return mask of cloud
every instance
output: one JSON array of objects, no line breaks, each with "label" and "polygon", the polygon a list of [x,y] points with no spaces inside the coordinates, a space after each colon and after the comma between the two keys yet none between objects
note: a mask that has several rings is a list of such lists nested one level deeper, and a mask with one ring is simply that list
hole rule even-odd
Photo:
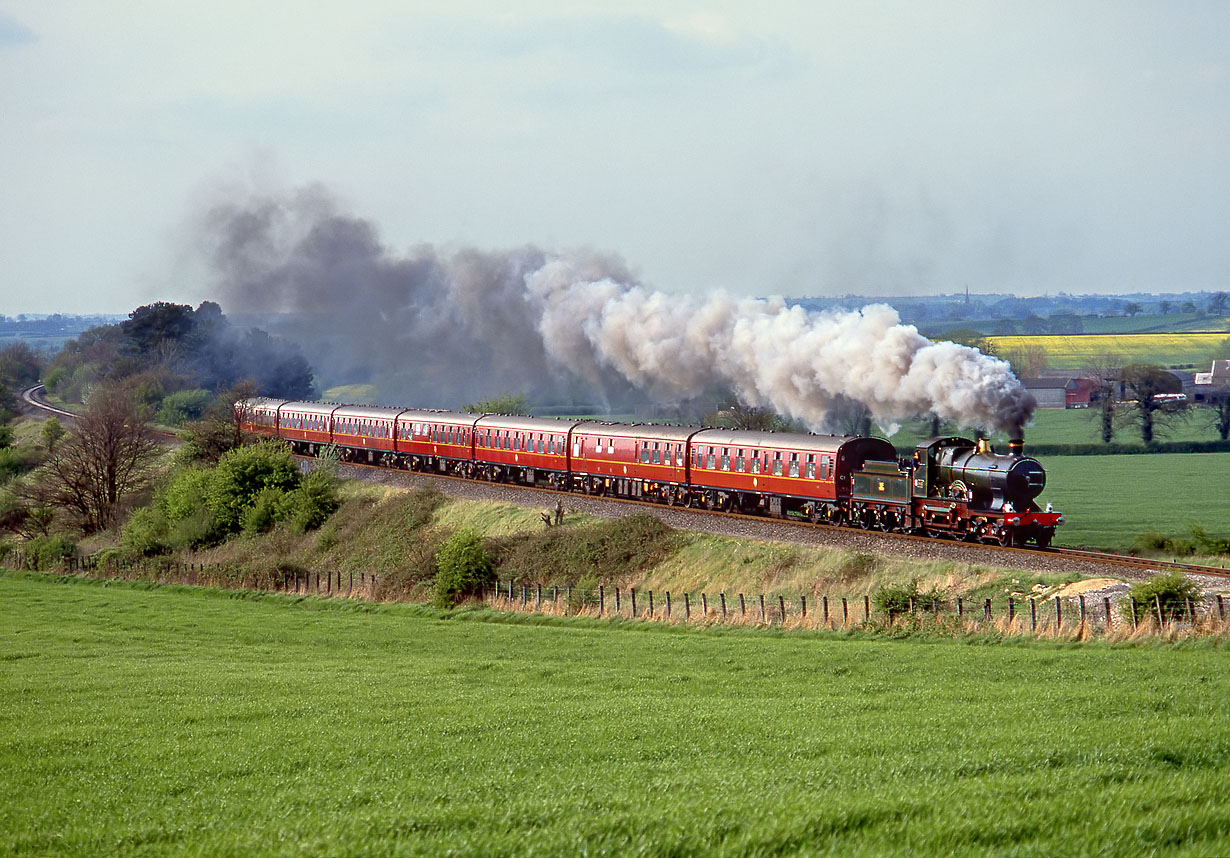
[{"label": "cloud", "polygon": [[15,19],[0,12],[0,48],[34,43],[38,41],[37,34]]}]

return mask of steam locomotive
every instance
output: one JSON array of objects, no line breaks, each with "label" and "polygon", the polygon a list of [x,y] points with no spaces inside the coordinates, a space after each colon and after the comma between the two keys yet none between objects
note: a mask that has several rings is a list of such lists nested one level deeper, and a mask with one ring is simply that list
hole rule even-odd
[{"label": "steam locomotive", "polygon": [[1037,461],[1024,455],[1022,440],[1010,440],[1007,455],[996,452],[986,440],[947,436],[924,440],[903,460],[886,440],[871,437],[762,432],[359,406],[262,398],[237,403],[237,417],[248,432],[286,441],[297,453],[312,455],[326,445],[335,444],[344,461],[716,510],[730,510],[837,525],[1008,545],[1049,547],[1063,515],[1036,503],[1045,486],[1045,471]]}]

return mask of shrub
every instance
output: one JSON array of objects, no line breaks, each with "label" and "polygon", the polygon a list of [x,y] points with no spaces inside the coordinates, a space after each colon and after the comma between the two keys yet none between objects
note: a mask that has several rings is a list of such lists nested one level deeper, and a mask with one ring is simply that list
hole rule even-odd
[{"label": "shrub", "polygon": [[205,490],[205,500],[222,532],[234,532],[240,529],[245,509],[252,504],[263,490],[269,488],[291,491],[299,485],[300,475],[293,458],[288,450],[275,442],[267,442],[233,449],[220,458]]},{"label": "shrub", "polygon": [[241,527],[244,534],[250,536],[268,532],[274,525],[288,517],[292,506],[289,494],[279,488],[267,487],[262,489],[250,505],[243,510],[241,516]]},{"label": "shrub", "polygon": [[215,398],[210,391],[202,389],[194,389],[175,392],[163,398],[155,416],[156,422],[163,425],[177,427],[191,420],[199,419]]},{"label": "shrub", "polygon": [[916,608],[929,605],[932,601],[942,602],[947,594],[935,587],[927,591],[920,591],[917,578],[906,584],[889,584],[878,589],[871,598],[876,611],[890,615],[909,611],[911,600]]},{"label": "shrub", "polygon": [[23,552],[26,558],[25,562],[28,568],[39,570],[47,570],[64,566],[68,560],[76,556],[76,543],[68,537],[63,535],[38,536],[25,543]]},{"label": "shrub", "polygon": [[483,587],[493,584],[495,580],[494,562],[484,547],[481,538],[475,531],[463,530],[452,535],[441,547],[436,557],[436,576],[432,586],[433,603],[441,607],[450,607],[464,598],[479,594]]},{"label": "shrub", "polygon": [[1159,599],[1164,619],[1174,620],[1186,618],[1186,600],[1198,598],[1199,590],[1197,585],[1180,572],[1157,574],[1146,582],[1133,586],[1127,599],[1123,603],[1124,615],[1138,622],[1150,616],[1155,616]]},{"label": "shrub", "polygon": [[341,506],[338,480],[329,470],[314,470],[305,476],[297,489],[288,496],[288,516],[298,532],[304,532],[318,528]]},{"label": "shrub", "polygon": [[168,539],[169,525],[165,513],[155,505],[135,510],[124,527],[121,536],[121,544],[128,552],[140,556],[151,556],[166,553],[170,547]]}]

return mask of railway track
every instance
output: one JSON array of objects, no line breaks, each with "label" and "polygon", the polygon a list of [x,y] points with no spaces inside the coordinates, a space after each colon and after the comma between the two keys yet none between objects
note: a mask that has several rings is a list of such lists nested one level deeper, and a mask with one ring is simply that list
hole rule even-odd
[{"label": "railway track", "polygon": [[[541,496],[583,498],[593,502],[641,507],[712,520],[714,516],[766,526],[806,529],[811,532],[822,531],[854,535],[867,535],[889,544],[950,545],[986,553],[988,557],[1014,555],[1040,559],[1054,557],[1139,570],[1153,570],[1164,569],[1219,578],[1230,579],[1230,569],[1146,558],[1073,548],[1053,547],[1042,549],[1034,547],[1009,547],[952,541],[908,534],[835,527],[787,518],[775,519],[743,513],[714,511],[675,506],[666,507],[662,504],[634,499],[586,495],[543,487],[478,483]],[[21,398],[29,407],[72,421],[78,416],[73,412],[47,403],[43,395],[44,387],[40,383],[21,392]],[[444,480],[461,484],[473,484],[477,482],[463,477],[431,473],[423,475],[435,480]],[[387,467],[357,463],[346,463],[350,467],[380,472],[391,472]],[[392,473],[414,473],[393,470]]]}]

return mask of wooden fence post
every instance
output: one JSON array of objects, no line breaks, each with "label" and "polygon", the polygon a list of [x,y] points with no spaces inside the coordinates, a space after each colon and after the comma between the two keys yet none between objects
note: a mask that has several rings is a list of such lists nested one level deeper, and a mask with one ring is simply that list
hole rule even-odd
[{"label": "wooden fence post", "polygon": [[1218,607],[1219,619],[1224,622],[1225,620],[1225,612],[1223,598],[1222,594],[1218,594],[1216,598]]},{"label": "wooden fence post", "polygon": [[1163,612],[1160,600],[1160,594],[1155,594],[1155,605],[1159,628],[1160,633],[1164,628]]},{"label": "wooden fence post", "polygon": [[963,597],[957,597],[958,618],[959,622],[963,622],[964,612]]},{"label": "wooden fence post", "polygon": [[672,609],[672,603],[671,594],[669,590],[666,593],[666,616],[668,619],[671,617]]},{"label": "wooden fence post", "polygon": [[1011,630],[1015,617],[1015,606],[1013,596],[1008,596],[1008,613],[1009,629]]},{"label": "wooden fence post", "polygon": [[849,619],[848,602],[846,597],[842,597],[843,623],[843,628],[848,626]]},{"label": "wooden fence post", "polygon": [[653,618],[655,613],[653,591],[651,590],[647,590],[648,595],[649,617]]},{"label": "wooden fence post", "polygon": [[1062,628],[1062,607],[1060,598],[1057,594],[1054,598],[1056,632],[1060,631]]},{"label": "wooden fence post", "polygon": [[615,593],[615,610],[617,616],[621,613],[621,600],[620,589],[621,588],[617,587]]},{"label": "wooden fence post", "polygon": [[685,621],[690,621],[690,594],[685,591]]},{"label": "wooden fence post", "polygon": [[1086,610],[1085,598],[1083,594],[1080,594],[1078,598],[1079,602],[1080,624],[1081,629],[1083,630],[1086,624],[1087,617]]},{"label": "wooden fence post", "polygon": [[1108,634],[1112,631],[1112,621],[1110,600],[1109,597],[1104,597],[1103,600],[1105,613],[1106,617],[1107,631]]},{"label": "wooden fence post", "polygon": [[984,612],[985,620],[989,623],[992,619],[992,604],[991,599],[986,599],[984,606]]},{"label": "wooden fence post", "polygon": [[631,612],[632,618],[636,618],[637,613],[636,600],[636,592],[635,588],[630,588]]},{"label": "wooden fence post", "polygon": [[[603,615],[605,607],[605,601],[604,586],[600,584],[599,591],[599,617]],[[668,607],[669,605],[669,591],[668,593]]]},{"label": "wooden fence post", "polygon": [[745,601],[743,592],[738,594],[741,614],[745,619],[746,615],[746,608]]},{"label": "wooden fence post", "polygon": [[1192,602],[1190,597],[1185,597],[1185,607],[1187,615],[1189,621],[1194,627],[1196,618]]},{"label": "wooden fence post", "polygon": [[829,613],[829,602],[826,594],[822,599],[823,620],[825,625],[828,626],[830,614]]},{"label": "wooden fence post", "polygon": [[1036,634],[1037,626],[1036,598],[1030,597],[1031,632]]},{"label": "wooden fence post", "polygon": [[864,616],[864,620],[865,624],[869,624],[870,620],[870,600],[868,595],[863,596]]},{"label": "wooden fence post", "polygon": [[764,595],[760,594],[759,598],[762,623],[765,622],[765,608]]},{"label": "wooden fence post", "polygon": [[708,617],[708,611],[707,594],[702,591],[702,615],[706,620]]},{"label": "wooden fence post", "polygon": [[786,611],[784,603],[784,597],[779,594],[779,609],[781,617],[781,621],[784,625],[786,618]]},{"label": "wooden fence post", "polygon": [[727,617],[727,611],[726,598],[724,592],[720,593],[721,612],[723,621],[725,621]]},{"label": "wooden fence post", "polygon": [[803,619],[805,620],[807,615],[806,596],[804,594],[800,596],[801,614]]}]

